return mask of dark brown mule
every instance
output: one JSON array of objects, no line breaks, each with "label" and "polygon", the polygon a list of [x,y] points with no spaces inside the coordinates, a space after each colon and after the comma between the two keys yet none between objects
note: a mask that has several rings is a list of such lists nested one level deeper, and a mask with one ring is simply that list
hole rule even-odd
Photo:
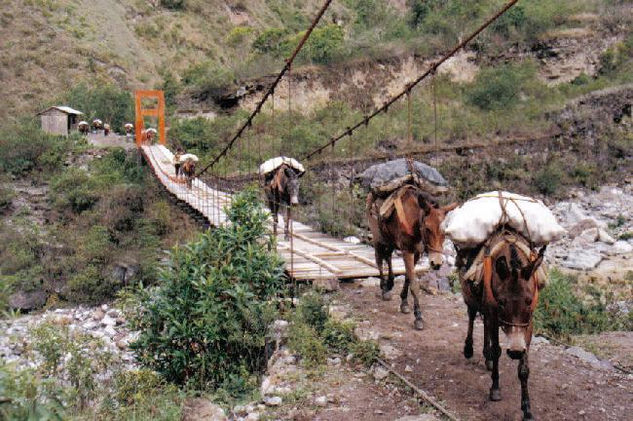
[{"label": "dark brown mule", "polygon": [[195,170],[196,166],[195,161],[191,159],[187,159],[185,162],[181,164],[180,168],[181,174],[185,175],[187,186],[191,190],[193,178],[195,174]]},{"label": "dark brown mule", "polygon": [[[542,263],[545,246],[537,254],[533,252],[526,253],[526,247],[519,247],[517,241],[529,244],[526,240],[514,233],[504,232],[495,236],[485,246],[487,255],[484,259],[483,268],[483,280],[476,285],[460,277],[464,300],[468,307],[469,323],[464,349],[465,358],[470,358],[473,354],[473,322],[478,312],[482,314],[484,321],[484,353],[487,369],[492,371],[492,386],[490,390],[490,400],[497,401],[501,399],[499,384],[499,376],[498,361],[501,354],[499,343],[499,327],[506,334],[509,343],[507,353],[512,359],[519,360],[518,375],[521,385],[521,407],[525,421],[533,418],[531,413],[528,386],[529,369],[528,354],[533,328],[532,316],[538,302],[539,282],[535,273]],[[458,256],[458,268],[468,258],[460,252]]]},{"label": "dark brown mule", "polygon": [[274,171],[267,174],[264,188],[270,210],[273,216],[274,224],[273,228],[275,237],[277,236],[278,214],[282,205],[286,207],[286,214],[284,220],[285,225],[284,229],[285,239],[289,239],[289,223],[291,216],[291,207],[298,204],[299,182],[299,177],[303,174],[297,174],[297,172],[286,164],[283,164]]},{"label": "dark brown mule", "polygon": [[[399,187],[404,190],[395,192],[398,198],[394,202],[394,210],[387,218],[380,217],[380,209],[385,201],[378,199],[371,192],[367,198],[367,218],[373,237],[376,263],[380,273],[380,283],[383,300],[391,299],[391,291],[394,285],[394,276],[392,268],[392,254],[395,248],[402,252],[406,272],[404,285],[400,295],[401,299],[401,311],[406,314],[410,312],[408,304],[408,293],[410,285],[414,302],[415,328],[421,330],[423,326],[419,301],[421,294],[420,286],[414,268],[423,252],[428,252],[431,268],[438,270],[443,262],[443,250],[444,234],[440,229],[440,225],[448,212],[456,207],[456,203],[443,207],[439,207],[435,199],[418,188],[410,185]],[[389,275],[385,278],[383,271],[383,264],[386,260]]]}]

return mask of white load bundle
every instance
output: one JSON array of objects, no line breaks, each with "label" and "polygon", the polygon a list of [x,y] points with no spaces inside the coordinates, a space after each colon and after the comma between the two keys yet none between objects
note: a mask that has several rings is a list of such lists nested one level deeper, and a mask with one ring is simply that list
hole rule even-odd
[{"label": "white load bundle", "polygon": [[264,175],[273,171],[280,167],[281,165],[285,164],[292,168],[300,175],[305,172],[303,165],[293,158],[283,156],[270,159],[261,164],[259,168],[259,172]]},{"label": "white load bundle", "polygon": [[506,192],[493,191],[479,195],[465,203],[448,214],[443,222],[441,227],[447,236],[457,245],[461,247],[475,247],[487,240],[499,226],[507,225],[528,239],[536,246],[542,246],[559,239],[565,234],[565,230],[558,223],[554,215],[541,201],[517,194]]},{"label": "white load bundle", "polygon": [[181,163],[187,161],[187,160],[191,160],[198,163],[199,159],[196,155],[188,153],[180,156],[180,161]]}]

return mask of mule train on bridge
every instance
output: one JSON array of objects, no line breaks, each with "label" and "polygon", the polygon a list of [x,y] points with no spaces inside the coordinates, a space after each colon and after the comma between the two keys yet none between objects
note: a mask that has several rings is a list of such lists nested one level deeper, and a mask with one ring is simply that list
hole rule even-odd
[{"label": "mule train on bridge", "polygon": [[[288,138],[292,127],[290,70],[293,62],[332,1],[327,0],[278,75],[262,96],[245,122],[214,157],[206,161],[203,169],[196,168],[196,159],[187,160],[187,170],[182,172],[180,157],[167,148],[164,114],[165,105],[162,91],[137,91],[136,96],[136,135],[137,145],[156,176],[168,191],[204,218],[211,227],[227,223],[225,208],[230,205],[234,193],[247,185],[258,182],[271,210],[270,224],[273,235],[282,230],[277,239],[277,251],[285,261],[288,276],[296,281],[311,281],[322,286],[337,288],[338,280],[380,276],[381,299],[390,301],[395,275],[405,274],[405,280],[400,296],[400,312],[409,314],[408,293],[413,295],[414,329],[423,329],[419,272],[439,268],[443,265],[446,237],[452,241],[457,251],[456,264],[469,319],[469,326],[463,350],[465,358],[473,357],[473,321],[479,312],[484,318],[484,357],[492,378],[489,399],[495,401],[500,399],[499,375],[500,329],[508,336],[508,356],[519,361],[518,377],[521,383],[521,407],[524,419],[532,419],[528,386],[528,352],[532,335],[532,316],[538,302],[539,291],[546,284],[546,273],[542,264],[547,243],[558,239],[564,232],[547,207],[537,200],[500,191],[480,195],[461,205],[454,203],[440,205],[439,198],[449,185],[436,169],[415,161],[411,157],[366,168],[362,174],[350,174],[349,180],[358,179],[368,189],[365,204],[365,222],[371,232],[371,245],[341,240],[320,232],[303,223],[293,221],[291,209],[299,204],[299,178],[310,173],[296,160],[282,155],[298,155],[291,144],[262,144],[262,136],[244,136],[269,98],[273,98],[281,81],[285,76],[288,89]],[[400,91],[359,121],[300,158],[308,165],[314,157],[331,152],[337,144],[348,141],[352,151],[354,133],[363,129],[377,116],[402,99],[406,101],[408,111],[407,128],[408,145],[413,137],[411,93],[423,80],[434,77],[438,68],[514,5],[518,0],[511,0],[498,12]],[[342,203],[337,203],[337,193],[332,180],[341,176],[330,171],[330,190],[320,196],[328,199],[332,220],[342,219],[347,210]],[[156,139],[142,136],[146,116],[158,119]],[[437,116],[435,87],[432,83],[435,133],[435,145],[437,149]],[[147,109],[143,102],[149,98],[158,105]],[[395,249],[401,253],[402,259],[391,260]],[[359,213],[351,199],[350,214]],[[316,217],[309,214],[304,220],[313,221]],[[274,99],[270,108],[274,119]]]}]

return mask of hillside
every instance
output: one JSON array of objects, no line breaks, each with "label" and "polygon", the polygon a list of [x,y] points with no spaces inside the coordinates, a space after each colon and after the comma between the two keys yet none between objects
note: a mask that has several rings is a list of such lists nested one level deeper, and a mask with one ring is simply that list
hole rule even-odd
[{"label": "hillside", "polygon": [[[172,1],[106,0],[31,0],[26,2],[9,0],[3,4],[0,29],[3,50],[0,83],[0,95],[8,101],[0,113],[1,119],[23,115],[61,98],[71,101],[65,93],[83,81],[91,85],[112,84],[122,89],[161,87],[177,97],[181,108],[216,108],[213,99],[230,92],[249,80],[256,80],[279,69],[281,60],[290,50],[320,6],[321,1],[285,2],[281,0],[213,2],[194,0]],[[426,2],[395,0],[348,0],[333,3],[322,22],[316,44],[309,45],[299,63],[318,66],[312,80],[317,86],[330,84],[356,68],[366,74],[381,73],[382,63],[396,75],[400,66],[416,71],[409,63],[412,56],[419,64],[444,51],[503,3],[498,0],[480,1],[476,7],[462,5],[458,2]],[[520,5],[473,46],[476,54],[467,60],[480,63],[523,60],[527,57],[538,57],[541,78],[566,83],[581,74],[595,75],[599,67],[599,57],[609,46],[623,38],[627,22],[627,3],[592,0],[576,0],[554,7],[541,0]],[[310,89],[300,85],[304,95],[310,95]],[[333,70],[334,77],[322,77]],[[302,103],[313,103],[309,97]]]}]

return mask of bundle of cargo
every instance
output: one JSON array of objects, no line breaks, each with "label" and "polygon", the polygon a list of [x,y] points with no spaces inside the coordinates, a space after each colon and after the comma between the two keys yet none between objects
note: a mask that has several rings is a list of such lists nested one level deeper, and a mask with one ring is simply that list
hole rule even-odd
[{"label": "bundle of cargo", "polygon": [[179,156],[179,162],[182,163],[188,160],[195,161],[193,162],[198,162],[199,160],[199,159],[196,155],[189,153],[187,153]]},{"label": "bundle of cargo", "polygon": [[266,175],[271,173],[284,164],[293,169],[298,175],[302,175],[305,171],[303,165],[293,158],[283,156],[271,158],[260,165],[259,170],[259,174]]},{"label": "bundle of cargo", "polygon": [[[501,240],[517,245],[527,255],[534,254],[535,248],[544,246],[559,239],[565,234],[565,230],[558,223],[554,215],[541,201],[509,192],[493,191],[476,196],[448,214],[441,227],[448,238],[452,240],[458,250],[458,266],[463,279],[477,283],[481,280],[485,255],[491,253],[490,246],[496,244]],[[546,270],[542,265],[536,273],[540,283],[546,283]]]},{"label": "bundle of cargo", "polygon": [[368,167],[363,173],[356,176],[356,180],[360,182],[361,186],[369,190],[376,196],[382,198],[388,197],[392,192],[405,185],[414,185],[432,194],[438,194],[447,191],[448,183],[437,169],[423,163],[416,161],[409,161],[403,158]]}]

